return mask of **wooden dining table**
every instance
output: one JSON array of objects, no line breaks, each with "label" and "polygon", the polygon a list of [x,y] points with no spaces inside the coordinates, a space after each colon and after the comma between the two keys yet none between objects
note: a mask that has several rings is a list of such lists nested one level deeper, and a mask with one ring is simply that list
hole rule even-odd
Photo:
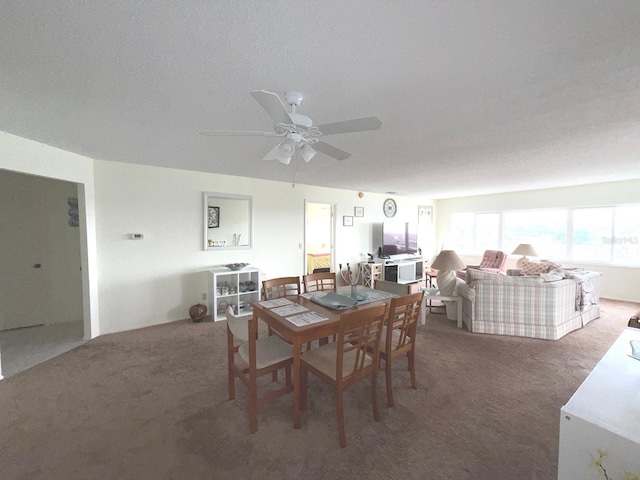
[{"label": "wooden dining table", "polygon": [[[297,316],[296,314],[280,315],[278,308],[270,308],[272,303],[261,301],[252,302],[253,316],[257,319],[264,321],[269,327],[293,345],[294,422],[294,428],[299,429],[301,424],[300,402],[301,398],[300,383],[300,363],[302,346],[313,341],[332,336],[338,333],[339,323],[342,315],[352,311],[370,308],[381,303],[389,303],[395,294],[359,286],[357,290],[360,299],[357,305],[345,309],[337,310],[319,305],[309,298],[314,295],[323,295],[328,292],[314,292],[298,295],[287,296],[283,298],[301,306],[305,308],[303,314],[312,312],[323,316],[327,319],[299,326],[287,319]],[[350,286],[337,288],[339,293],[349,293]]]}]

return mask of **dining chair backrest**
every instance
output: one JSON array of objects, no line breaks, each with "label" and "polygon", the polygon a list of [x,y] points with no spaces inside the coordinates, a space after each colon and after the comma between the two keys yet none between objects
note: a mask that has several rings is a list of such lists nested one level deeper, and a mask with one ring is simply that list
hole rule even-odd
[{"label": "dining chair backrest", "polygon": [[417,324],[418,324],[424,292],[420,292],[392,298],[391,301],[385,324],[385,346],[384,351],[388,355],[395,350],[399,350],[408,345],[415,340]]},{"label": "dining chair backrest", "polygon": [[386,311],[386,305],[381,305],[343,314],[339,325],[336,370],[336,379],[339,384],[343,382],[351,384],[371,372],[369,368],[377,363],[380,339]]},{"label": "dining chair backrest", "polygon": [[263,289],[262,296],[264,300],[268,300],[283,297],[287,295],[297,295],[301,293],[300,277],[296,276],[292,276],[290,277],[283,277],[262,281]]},{"label": "dining chair backrest", "polygon": [[305,292],[324,291],[336,291],[336,276],[335,272],[324,272],[322,273],[315,273],[304,275],[303,280]]},{"label": "dining chair backrest", "polygon": [[226,315],[228,326],[232,333],[234,337],[243,342],[249,342],[249,326],[248,321],[253,317],[250,315],[237,316],[234,312],[233,308],[230,304],[225,311]]}]

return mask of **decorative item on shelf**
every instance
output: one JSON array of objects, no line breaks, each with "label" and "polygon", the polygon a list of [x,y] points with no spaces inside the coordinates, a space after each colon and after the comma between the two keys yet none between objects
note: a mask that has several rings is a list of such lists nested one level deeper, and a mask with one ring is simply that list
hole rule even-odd
[{"label": "decorative item on shelf", "polygon": [[228,305],[228,302],[225,300],[221,300],[218,304],[218,311],[220,312],[224,312],[226,309]]},{"label": "decorative item on shelf", "polygon": [[432,268],[438,271],[436,278],[438,287],[442,295],[446,296],[450,296],[454,294],[457,275],[456,274],[456,270],[460,270],[467,267],[453,250],[442,250],[438,255],[432,264]]},{"label": "decorative item on shelf", "polygon": [[233,271],[236,271],[244,269],[244,268],[250,264],[247,263],[233,263],[224,265],[223,266]]},{"label": "decorative item on shelf", "polygon": [[255,291],[257,287],[257,284],[253,281],[251,280],[246,282],[247,290],[250,291]]},{"label": "decorative item on shelf", "polygon": [[524,263],[528,261],[527,256],[537,257],[538,256],[531,244],[521,244],[511,253],[514,255],[522,255],[522,257],[517,261],[516,266],[520,269]]},{"label": "decorative item on shelf", "polygon": [[351,286],[351,297],[357,300],[357,286],[359,282],[359,269],[356,268],[354,273],[352,271],[349,263],[346,263],[346,270],[342,271],[342,264],[339,264],[339,268],[341,276],[345,284]]},{"label": "decorative item on shelf", "polygon": [[207,307],[202,304],[197,304],[190,307],[189,311],[189,315],[193,322],[196,323],[201,322],[205,317],[207,313]]}]

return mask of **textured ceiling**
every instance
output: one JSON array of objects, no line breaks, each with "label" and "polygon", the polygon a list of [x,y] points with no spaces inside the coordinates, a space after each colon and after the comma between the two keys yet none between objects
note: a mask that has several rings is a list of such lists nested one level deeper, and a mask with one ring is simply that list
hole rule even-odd
[{"label": "textured ceiling", "polygon": [[294,167],[261,160],[277,141],[266,137],[206,137],[196,134],[202,130],[270,130],[273,122],[249,93],[257,88],[282,94],[292,89],[305,94],[298,112],[311,117],[316,124],[374,115],[384,122],[380,131],[329,136],[324,140],[353,154],[342,163],[320,154],[309,163],[296,162],[296,182],[374,192],[394,192],[440,198],[640,178],[640,3],[636,0],[372,1],[132,1],[23,0],[2,2],[0,13],[0,130],[99,159],[287,181],[293,179]]}]

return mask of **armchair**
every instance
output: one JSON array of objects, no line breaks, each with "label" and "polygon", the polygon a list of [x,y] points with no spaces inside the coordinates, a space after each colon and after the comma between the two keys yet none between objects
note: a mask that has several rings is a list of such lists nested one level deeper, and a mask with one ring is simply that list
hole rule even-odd
[{"label": "armchair", "polygon": [[473,269],[477,269],[493,273],[500,273],[504,271],[504,266],[508,257],[503,251],[485,250],[480,265],[468,265],[467,269],[458,271],[457,274],[459,278],[466,279],[466,270],[472,268]]}]

